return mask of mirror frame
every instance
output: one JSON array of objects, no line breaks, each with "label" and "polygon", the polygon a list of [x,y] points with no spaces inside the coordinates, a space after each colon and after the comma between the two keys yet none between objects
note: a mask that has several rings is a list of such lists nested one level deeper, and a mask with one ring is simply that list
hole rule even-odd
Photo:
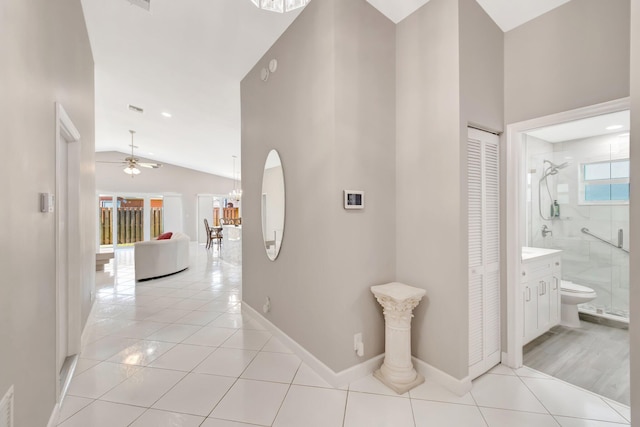
[{"label": "mirror frame", "polygon": [[[263,170],[262,185],[260,194],[261,198],[260,204],[261,208],[261,231],[264,249],[268,259],[271,261],[275,261],[278,257],[280,253],[285,232],[286,206],[286,188],[282,158],[276,149],[271,149],[268,153],[265,160]],[[279,162],[281,171],[280,176],[282,184],[282,234],[278,244],[277,245],[278,239],[274,240],[275,251],[276,251],[272,258],[267,245],[267,240],[265,237],[266,230],[265,213],[264,187],[267,168],[267,163],[274,152]]]}]

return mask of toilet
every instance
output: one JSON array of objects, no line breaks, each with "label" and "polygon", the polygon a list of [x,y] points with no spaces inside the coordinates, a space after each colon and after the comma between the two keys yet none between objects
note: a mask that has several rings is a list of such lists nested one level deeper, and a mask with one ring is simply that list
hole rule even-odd
[{"label": "toilet", "polygon": [[582,304],[591,301],[597,297],[596,292],[592,289],[583,285],[579,285],[567,280],[561,280],[561,325],[569,327],[577,328],[581,327],[578,310],[578,304]]}]

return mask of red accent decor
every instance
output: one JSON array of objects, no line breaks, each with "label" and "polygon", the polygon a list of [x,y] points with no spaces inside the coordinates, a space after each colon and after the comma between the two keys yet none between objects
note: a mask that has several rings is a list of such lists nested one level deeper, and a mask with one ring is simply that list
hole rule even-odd
[{"label": "red accent decor", "polygon": [[172,232],[167,232],[162,234],[157,237],[157,240],[166,240],[171,239],[171,238],[173,234]]}]

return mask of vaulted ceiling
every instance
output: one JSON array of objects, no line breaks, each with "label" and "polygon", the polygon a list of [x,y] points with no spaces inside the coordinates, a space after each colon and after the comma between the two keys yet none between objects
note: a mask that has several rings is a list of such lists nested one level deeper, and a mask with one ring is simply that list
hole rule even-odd
[{"label": "vaulted ceiling", "polygon": [[[279,14],[257,9],[250,0],[152,0],[148,11],[125,0],[82,0],[86,21],[95,61],[96,110],[96,150],[128,153],[130,141],[129,129],[136,130],[135,143],[139,156],[228,177],[233,175],[233,155],[240,156],[240,81],[298,15],[300,11]],[[570,0],[477,0],[503,31],[507,31]],[[366,0],[396,24],[430,0]],[[129,105],[143,108],[143,113],[132,111]]]}]

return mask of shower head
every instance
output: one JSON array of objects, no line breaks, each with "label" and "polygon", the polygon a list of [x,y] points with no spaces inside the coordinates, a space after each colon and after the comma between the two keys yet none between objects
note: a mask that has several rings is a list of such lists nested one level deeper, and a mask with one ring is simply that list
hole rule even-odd
[{"label": "shower head", "polygon": [[548,162],[549,166],[545,171],[543,175],[545,176],[558,174],[559,170],[566,168],[569,164],[569,162],[565,162],[561,164],[558,165],[548,160],[544,160],[543,164]]},{"label": "shower head", "polygon": [[550,168],[557,171],[558,170],[566,168],[569,164],[569,162],[565,162],[559,165],[556,164],[548,160],[544,160],[543,164],[544,163],[548,163],[550,166]]},{"label": "shower head", "polygon": [[541,182],[551,175],[555,175],[558,174],[560,169],[562,169],[566,168],[569,164],[569,162],[565,162],[561,164],[558,165],[548,160],[543,160],[543,164],[547,163],[550,165],[544,170],[543,175],[540,180]]}]

